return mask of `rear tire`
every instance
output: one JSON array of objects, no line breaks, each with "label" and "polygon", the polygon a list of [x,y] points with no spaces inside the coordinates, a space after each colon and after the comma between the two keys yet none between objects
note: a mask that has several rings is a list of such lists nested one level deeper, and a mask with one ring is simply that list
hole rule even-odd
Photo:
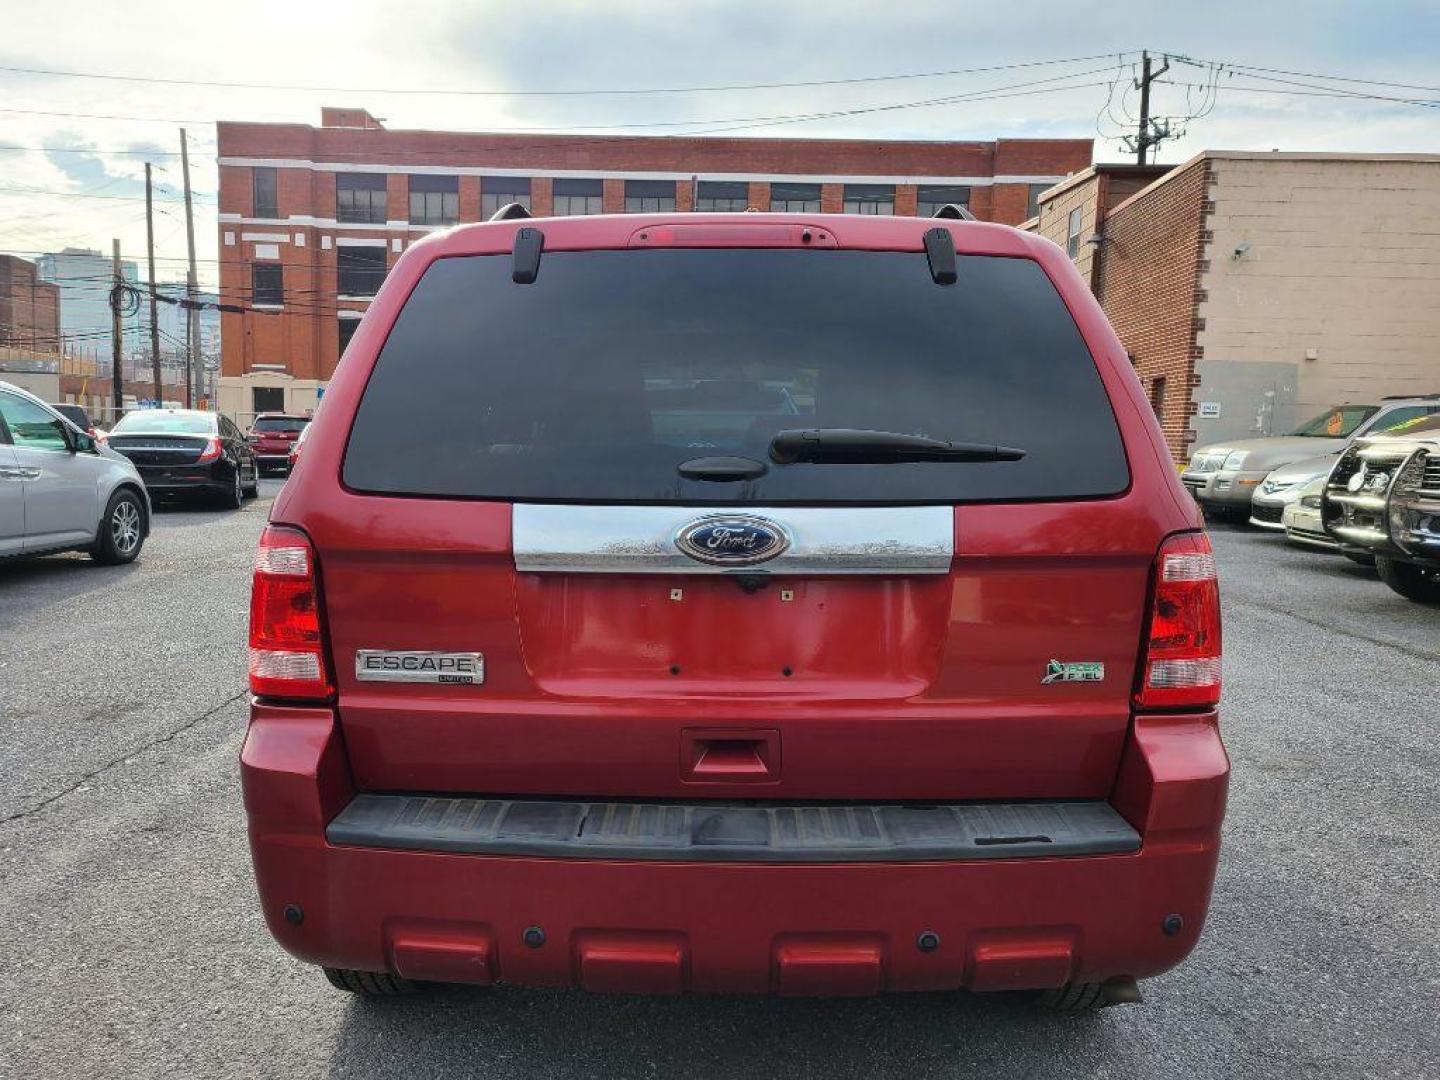
[{"label": "rear tire", "polygon": [[1079,984],[1067,984],[1063,987],[1041,991],[1037,998],[1037,1004],[1042,1008],[1050,1011],[1074,1013],[1092,1011],[1103,1007],[1108,1003],[1101,983],[1081,983]]},{"label": "rear tire", "polygon": [[234,473],[232,489],[221,495],[221,505],[227,509],[238,509],[243,505],[244,497],[242,474],[241,466],[237,463]]},{"label": "rear tire", "polygon": [[139,496],[132,490],[121,488],[111,496],[99,526],[96,542],[88,551],[94,561],[103,565],[121,565],[131,563],[138,557],[144,541],[145,511]]},{"label": "rear tire", "polygon": [[384,973],[324,967],[323,971],[329,982],[338,989],[365,997],[390,997],[415,993],[418,989],[416,984],[400,977]]},{"label": "rear tire", "polygon": [[1440,604],[1440,571],[1432,570],[1410,563],[1378,555],[1375,560],[1376,571],[1382,582],[1400,595],[1414,602],[1429,604]]},{"label": "rear tire", "polygon": [[252,463],[251,474],[251,482],[243,491],[244,498],[251,499],[257,498],[259,494],[260,472],[258,464]]}]

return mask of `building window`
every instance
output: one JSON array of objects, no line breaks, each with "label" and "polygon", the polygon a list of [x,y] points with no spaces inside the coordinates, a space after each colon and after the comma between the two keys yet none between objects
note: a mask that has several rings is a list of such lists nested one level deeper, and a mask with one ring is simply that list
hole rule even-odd
[{"label": "building window", "polygon": [[409,222],[416,225],[446,226],[455,224],[459,221],[458,176],[412,175],[409,179]]},{"label": "building window", "polygon": [[337,247],[338,295],[352,297],[371,297],[377,293],[386,275],[386,250],[384,246],[356,246],[346,245]]},{"label": "building window", "polygon": [[276,168],[266,167],[254,167],[252,171],[252,216],[257,218],[274,219],[279,218],[278,205],[278,174]]},{"label": "building window", "polygon": [[673,212],[675,208],[675,181],[626,180],[625,185],[625,213],[642,213]]},{"label": "building window", "polygon": [[386,176],[375,174],[337,173],[336,177],[337,187],[337,221],[351,223],[384,223],[387,219],[387,205]]},{"label": "building window", "polygon": [[518,203],[528,211],[531,210],[531,179],[527,177],[485,177],[481,179],[482,202],[482,218],[488,220],[503,206],[513,203]]},{"label": "building window", "polygon": [[968,209],[971,191],[969,186],[919,186],[917,193],[917,217],[933,217],[940,208],[947,205],[957,205]]},{"label": "building window", "polygon": [[553,183],[554,206],[553,213],[557,216],[569,216],[602,213],[603,184],[601,180],[573,179],[556,179]]},{"label": "building window", "polygon": [[278,263],[252,263],[252,305],[259,307],[276,307],[283,306],[284,298],[282,265]]},{"label": "building window", "polygon": [[1028,185],[1027,204],[1025,214],[1026,219],[1035,217],[1038,213],[1038,197],[1054,185],[1047,183]]},{"label": "building window", "polygon": [[748,184],[744,182],[732,182],[698,181],[694,210],[702,212],[742,212],[748,208]]},{"label": "building window", "polygon": [[1157,418],[1163,419],[1166,387],[1166,377],[1158,376],[1152,379],[1150,397],[1152,407]]},{"label": "building window", "polygon": [[850,214],[873,215],[894,215],[894,186],[847,184],[844,188],[844,212]]},{"label": "building window", "polygon": [[821,186],[817,184],[795,184],[771,183],[771,198],[770,211],[775,212],[804,213],[819,213],[821,208]]},{"label": "building window", "polygon": [[1066,250],[1068,255],[1072,260],[1077,258],[1079,253],[1082,229],[1082,208],[1076,207],[1068,215]]},{"label": "building window", "polygon": [[347,317],[343,316],[337,319],[338,329],[338,350],[337,355],[342,357],[349,343],[360,323],[360,318]]}]

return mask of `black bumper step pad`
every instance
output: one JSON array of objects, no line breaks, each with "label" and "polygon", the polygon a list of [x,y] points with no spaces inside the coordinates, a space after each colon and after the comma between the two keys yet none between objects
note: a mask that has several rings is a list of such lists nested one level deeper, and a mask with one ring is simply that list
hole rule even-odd
[{"label": "black bumper step pad", "polygon": [[327,827],[327,840],[336,845],[494,855],[719,862],[862,862],[1005,859],[1137,852],[1141,837],[1109,804],[1099,800],[996,803],[833,805],[554,801],[360,794]]}]

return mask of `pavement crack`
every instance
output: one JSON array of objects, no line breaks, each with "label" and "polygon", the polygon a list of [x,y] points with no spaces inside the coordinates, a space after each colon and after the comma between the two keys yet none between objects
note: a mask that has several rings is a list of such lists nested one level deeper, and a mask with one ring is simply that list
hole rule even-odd
[{"label": "pavement crack", "polygon": [[1287,608],[1266,604],[1251,600],[1238,599],[1232,595],[1224,598],[1224,605],[1244,607],[1284,615],[1336,635],[1390,649],[1417,659],[1429,661],[1440,660],[1440,653],[1417,648],[1402,643],[1357,632],[1331,621],[1309,617]]},{"label": "pavement crack", "polygon": [[165,733],[138,747],[130,749],[104,764],[82,775],[66,788],[47,797],[35,804],[0,819],[0,826],[31,817],[131,758],[172,741],[179,736],[228,707],[247,697],[247,690],[236,694]]}]

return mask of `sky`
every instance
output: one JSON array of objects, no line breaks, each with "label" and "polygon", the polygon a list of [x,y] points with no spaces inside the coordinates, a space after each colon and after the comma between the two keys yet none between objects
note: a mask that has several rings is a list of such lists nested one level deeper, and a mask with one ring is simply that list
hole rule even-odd
[{"label": "sky", "polygon": [[969,7],[946,0],[754,3],[749,0],[527,0],[523,3],[394,2],[197,4],[70,1],[64,6],[0,2],[0,251],[27,255],[68,246],[102,249],[118,236],[126,258],[144,259],[143,168],[151,160],[157,186],[156,239],[160,281],[183,279],[185,246],[179,151],[181,126],[189,139],[201,284],[213,283],[217,247],[215,119],[318,123],[321,104],[365,107],[392,128],[587,131],[637,134],[722,133],[759,137],[986,139],[1001,137],[1094,137],[1096,161],[1132,160],[1117,137],[1133,129],[1139,99],[1132,84],[1141,49],[1171,60],[1151,104],[1180,134],[1159,149],[1158,160],[1177,164],[1203,149],[1440,153],[1440,1],[1373,0],[1369,3],[1155,0],[1147,4],[1089,5],[1036,0]]}]

